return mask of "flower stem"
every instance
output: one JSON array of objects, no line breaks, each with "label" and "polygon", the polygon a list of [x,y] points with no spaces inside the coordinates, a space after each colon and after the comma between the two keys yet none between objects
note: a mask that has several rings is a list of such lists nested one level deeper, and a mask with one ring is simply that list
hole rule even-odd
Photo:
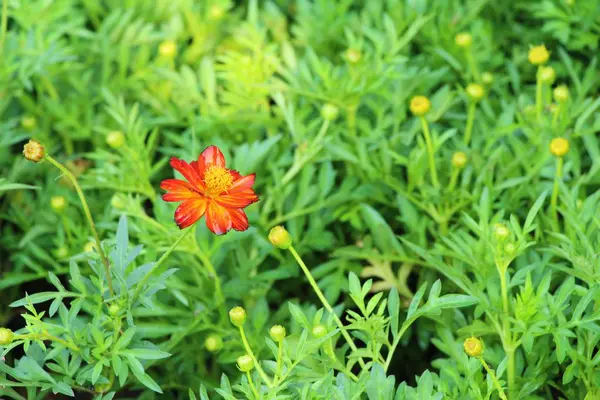
[{"label": "flower stem", "polygon": [[451,178],[447,188],[447,191],[451,193],[453,192],[456,186],[460,172],[460,169],[458,168],[453,168]]},{"label": "flower stem", "polygon": [[111,273],[110,270],[110,263],[101,245],[101,242],[87,202],[81,188],[73,174],[64,166],[49,155],[45,155],[45,159],[60,170],[71,182],[75,188],[82,204],[85,215],[96,242],[96,246],[105,268],[106,275],[109,291],[112,297],[114,295],[114,291]]},{"label": "flower stem", "polygon": [[17,340],[23,339],[42,340],[47,340],[58,343],[72,350],[77,352],[81,351],[79,347],[65,340],[50,334],[46,333],[39,334],[33,333],[28,333],[30,334],[15,335],[14,339]]},{"label": "flower stem", "polygon": [[499,396],[502,400],[508,400],[507,397],[494,372],[488,365],[483,358],[482,356],[478,357],[478,358],[484,368],[493,381],[495,387],[497,388]]},{"label": "flower stem", "polygon": [[553,217],[555,223],[558,228],[558,217],[557,208],[559,188],[559,183],[562,178],[563,162],[564,164],[563,157],[558,157],[556,167],[555,176],[551,198],[551,213]]},{"label": "flower stem", "polygon": [[179,244],[187,235],[194,228],[187,228],[179,237],[167,250],[160,258],[145,275],[137,285],[136,289],[132,297],[132,304],[136,300],[144,286],[147,281],[152,275],[161,265],[175,249]]},{"label": "flower stem", "polygon": [[466,56],[467,60],[470,70],[471,74],[476,82],[480,82],[480,76],[475,58],[473,56],[472,50],[469,48],[466,52]]},{"label": "flower stem", "polygon": [[249,371],[247,371],[246,374],[249,384],[250,387],[252,391],[256,398],[256,399],[260,399],[260,396],[253,382],[253,380]]},{"label": "flower stem", "polygon": [[506,276],[507,274],[507,265],[498,266],[498,271],[500,275],[501,289],[502,295],[504,316],[503,321],[503,334],[504,338],[503,343],[504,349],[507,355],[508,360],[507,369],[507,380],[509,396],[512,396],[514,390],[515,372],[515,350],[512,341],[512,336],[510,328],[510,313],[508,297],[508,292]]},{"label": "flower stem", "polygon": [[[355,344],[350,336],[346,330],[343,324],[325,297],[308,268],[292,245],[291,247],[290,245],[289,250],[292,254],[303,271],[309,282],[311,286],[317,295],[321,302],[325,308],[333,317],[336,324],[340,330],[341,333],[350,347],[354,351],[358,350]],[[364,361],[359,357],[359,362],[362,367],[365,367]]]},{"label": "flower stem", "polygon": [[252,359],[256,369],[261,377],[265,382],[269,388],[274,387],[271,381],[265,372],[262,368],[253,352],[249,343],[246,337],[244,329],[242,324],[239,328],[240,335],[246,351],[247,353]]},{"label": "flower stem", "polygon": [[277,364],[275,377],[274,378],[274,385],[277,385],[278,382],[282,371],[283,361],[283,340],[278,342],[278,347]]},{"label": "flower stem", "polygon": [[428,124],[425,118],[422,115],[420,118],[422,126],[423,131],[423,135],[426,143],[428,155],[429,167],[430,171],[431,179],[433,186],[437,188],[439,187],[439,183],[437,175],[437,171],[435,166],[434,151],[433,143],[431,137]]},{"label": "flower stem", "polygon": [[0,33],[0,55],[4,54],[3,53],[5,40],[7,31],[8,9],[8,4],[9,0],[2,0],[2,10]]},{"label": "flower stem", "polygon": [[538,69],[536,76],[536,113],[537,121],[540,122],[541,120],[542,111],[543,107],[543,98],[542,94],[543,88],[543,84],[541,81],[541,67],[542,69],[541,65]]},{"label": "flower stem", "polygon": [[464,140],[465,145],[469,145],[471,139],[476,109],[476,103],[472,100],[469,105],[468,112],[467,120],[466,124]]}]

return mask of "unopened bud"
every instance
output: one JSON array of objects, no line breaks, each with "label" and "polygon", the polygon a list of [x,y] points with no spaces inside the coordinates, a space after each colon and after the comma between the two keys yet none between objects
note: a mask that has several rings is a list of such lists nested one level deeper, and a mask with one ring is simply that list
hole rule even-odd
[{"label": "unopened bud", "polygon": [[32,139],[24,146],[23,154],[27,160],[35,162],[40,162],[45,156],[45,149],[43,145],[36,140]]},{"label": "unopened bud", "polygon": [[466,354],[472,357],[480,357],[483,353],[483,342],[479,339],[475,337],[470,337],[465,340],[463,344],[464,350]]},{"label": "unopened bud", "polygon": [[283,341],[286,336],[286,330],[283,326],[279,325],[275,325],[273,326],[272,326],[269,332],[270,335],[273,340],[278,343]]},{"label": "unopened bud", "polygon": [[320,338],[324,336],[328,333],[327,330],[327,329],[324,325],[320,324],[316,324],[312,329],[312,335],[316,338]]},{"label": "unopened bud", "polygon": [[237,365],[241,372],[247,372],[251,371],[254,367],[254,363],[252,357],[246,354],[247,355],[240,356],[237,360]]},{"label": "unopened bud", "polygon": [[230,320],[233,325],[237,327],[242,327],[244,324],[246,320],[246,311],[241,307],[237,306],[237,307],[232,308],[229,313]]},{"label": "unopened bud", "polygon": [[282,226],[277,226],[272,228],[268,236],[270,242],[275,246],[281,249],[288,249],[292,244],[292,240],[291,236],[287,230]]},{"label": "unopened bud", "polygon": [[206,350],[212,353],[215,353],[221,350],[223,346],[223,342],[220,336],[216,334],[211,334],[205,339],[205,343],[204,343]]},{"label": "unopened bud", "polygon": [[4,346],[12,343],[14,338],[14,334],[11,329],[5,328],[0,328],[0,346]]}]

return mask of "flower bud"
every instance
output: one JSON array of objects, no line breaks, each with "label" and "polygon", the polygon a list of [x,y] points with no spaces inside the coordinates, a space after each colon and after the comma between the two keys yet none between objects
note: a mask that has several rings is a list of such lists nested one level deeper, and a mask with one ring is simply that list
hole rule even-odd
[{"label": "flower bud", "polygon": [[510,231],[504,224],[498,223],[496,225],[495,223],[493,230],[494,236],[497,241],[505,241],[510,235]]},{"label": "flower bud", "polygon": [[464,340],[463,347],[466,354],[472,357],[480,357],[483,353],[483,342],[479,339],[475,337],[471,337]]},{"label": "flower bud", "polygon": [[460,169],[464,168],[468,161],[468,159],[467,155],[463,152],[455,152],[452,157],[452,164],[454,168]]},{"label": "flower bud", "polygon": [[361,60],[362,56],[361,52],[357,49],[349,48],[346,52],[345,54],[347,59],[350,63],[355,64],[359,62]]},{"label": "flower bud", "polygon": [[292,244],[292,240],[291,236],[287,230],[282,226],[276,226],[270,230],[268,237],[270,242],[275,246],[281,249],[288,249]]},{"label": "flower bud", "polygon": [[110,203],[113,208],[121,210],[125,208],[126,204],[126,200],[124,195],[120,193],[117,193],[112,196]]},{"label": "flower bud", "polygon": [[171,59],[175,57],[177,53],[177,45],[175,41],[171,40],[164,40],[159,46],[159,53],[161,57]]},{"label": "flower bud", "polygon": [[424,116],[429,111],[431,107],[431,103],[427,97],[418,95],[420,96],[415,96],[411,99],[409,108],[412,113],[416,116]]},{"label": "flower bud", "polygon": [[327,329],[324,325],[320,324],[316,324],[312,329],[312,335],[316,338],[320,338],[324,336],[328,333]]},{"label": "flower bud", "polygon": [[64,196],[52,196],[50,200],[50,204],[52,209],[57,213],[61,213],[65,210],[67,206],[67,202]]},{"label": "flower bud", "polygon": [[63,259],[68,257],[69,255],[69,251],[67,247],[65,246],[59,246],[55,251],[55,256],[59,259]]},{"label": "flower bud", "polygon": [[462,32],[464,33],[460,33],[455,36],[455,42],[459,47],[463,48],[467,48],[471,46],[472,44],[472,36],[470,33]]},{"label": "flower bud", "polygon": [[4,346],[12,343],[14,338],[14,334],[11,329],[5,328],[0,328],[0,346]]},{"label": "flower bud", "polygon": [[208,15],[210,20],[217,21],[221,19],[222,19],[225,14],[225,12],[224,8],[219,5],[215,4],[210,7],[209,13]]},{"label": "flower bud", "polygon": [[215,334],[210,334],[205,340],[204,347],[205,345],[206,350],[212,353],[215,353],[221,350],[223,346],[223,342],[221,337],[219,335]]},{"label": "flower bud", "polygon": [[21,125],[23,129],[30,131],[36,128],[37,126],[37,120],[32,116],[23,116],[21,120]]},{"label": "flower bud", "polygon": [[508,255],[512,255],[515,252],[516,248],[514,244],[512,243],[508,243],[504,246],[504,250]]},{"label": "flower bud", "polygon": [[89,253],[94,252],[95,248],[95,244],[92,242],[88,242],[84,245],[84,249],[83,247],[84,252]]},{"label": "flower bud", "polygon": [[546,84],[552,84],[554,81],[556,77],[556,73],[553,67],[549,66],[545,67],[542,67],[539,72],[539,77],[540,81]]},{"label": "flower bud", "polygon": [[237,365],[240,371],[244,372],[248,372],[252,370],[254,368],[254,364],[253,360],[250,356],[246,354],[237,358]]},{"label": "flower bud", "polygon": [[569,97],[569,91],[568,87],[564,85],[560,85],[554,89],[553,94],[554,100],[558,102],[559,103],[563,103],[567,101]]},{"label": "flower bud", "polygon": [[118,315],[120,313],[121,309],[121,308],[117,303],[113,303],[108,307],[108,311],[110,315],[114,317]]},{"label": "flower bud", "polygon": [[553,155],[557,157],[562,157],[568,153],[569,149],[569,143],[567,139],[563,138],[553,138],[550,144],[550,150]]},{"label": "flower bud", "polygon": [[328,103],[324,104],[321,108],[321,116],[322,116],[324,120],[331,121],[335,120],[337,118],[339,111],[338,107],[332,104]]},{"label": "flower bud", "polygon": [[121,148],[125,143],[125,135],[120,131],[117,130],[109,132],[106,138],[106,142],[111,148],[116,149]]},{"label": "flower bud", "polygon": [[286,335],[286,328],[280,325],[275,325],[273,326],[272,326],[269,332],[270,335],[273,340],[278,343],[283,341]]},{"label": "flower bud", "polygon": [[548,60],[550,55],[544,44],[539,46],[535,46],[530,48],[528,55],[528,59],[531,64],[536,65],[541,65],[545,64]]},{"label": "flower bud", "polygon": [[480,84],[472,83],[466,87],[466,91],[468,95],[472,100],[477,101],[481,100],[483,97],[485,93],[484,89]]},{"label": "flower bud", "polygon": [[229,313],[230,320],[233,325],[237,327],[242,327],[244,324],[246,320],[246,311],[241,307],[237,306],[237,307],[232,308]]},{"label": "flower bud", "polygon": [[489,72],[484,72],[482,75],[482,82],[487,85],[491,85],[492,84],[494,80],[494,75]]},{"label": "flower bud", "polygon": [[32,139],[24,146],[23,154],[26,159],[30,161],[36,162],[40,162],[45,156],[45,149],[43,145],[36,140]]}]

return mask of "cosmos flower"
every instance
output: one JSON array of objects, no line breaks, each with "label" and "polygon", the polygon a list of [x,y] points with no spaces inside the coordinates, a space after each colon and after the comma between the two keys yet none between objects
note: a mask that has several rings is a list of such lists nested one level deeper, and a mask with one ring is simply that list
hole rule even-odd
[{"label": "cosmos flower", "polygon": [[175,221],[181,230],[197,222],[201,217],[205,216],[207,226],[214,234],[221,235],[232,229],[242,232],[248,228],[248,219],[243,209],[249,205],[259,200],[252,187],[255,180],[255,174],[243,176],[235,170],[227,169],[224,156],[218,147],[210,146],[202,152],[197,161],[188,163],[173,156],[170,161],[170,165],[184,176],[185,180],[173,179],[166,179],[161,184],[161,188],[167,191],[162,197],[165,202],[181,202],[175,212]]}]

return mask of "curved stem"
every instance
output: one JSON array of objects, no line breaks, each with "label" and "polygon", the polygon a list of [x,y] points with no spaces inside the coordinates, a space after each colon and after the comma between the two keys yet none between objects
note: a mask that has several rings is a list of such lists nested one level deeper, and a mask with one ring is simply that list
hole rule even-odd
[{"label": "curved stem", "polygon": [[488,374],[491,378],[493,382],[495,387],[497,388],[499,396],[502,400],[508,400],[506,395],[495,374],[488,365],[483,358],[482,356],[478,357],[478,358],[481,363]]},{"label": "curved stem", "polygon": [[132,304],[136,300],[140,292],[144,288],[145,284],[150,277],[161,265],[175,249],[179,244],[187,235],[187,234],[194,229],[187,228],[179,237],[167,250],[145,275],[142,279],[138,284],[134,293],[132,297]]},{"label": "curved stem", "polygon": [[253,380],[249,371],[247,371],[246,374],[250,387],[256,398],[256,399],[260,399],[260,396],[253,382]]},{"label": "curved stem", "polygon": [[563,157],[558,157],[556,167],[553,189],[551,197],[551,213],[555,223],[558,228],[558,216],[557,209],[559,189],[559,183],[562,178],[563,162],[564,164]]},{"label": "curved stem", "polygon": [[73,174],[65,167],[60,163],[50,156],[46,154],[45,159],[60,170],[71,182],[75,188],[83,207],[85,215],[96,242],[97,250],[105,267],[106,277],[111,296],[114,296],[114,291],[109,261],[101,245],[101,242],[87,202],[82,190]]},{"label": "curved stem", "polygon": [[473,101],[471,101],[468,108],[468,114],[465,131],[464,141],[465,145],[469,145],[471,139],[472,133],[475,114],[476,108],[476,103]]},{"label": "curved stem", "polygon": [[[292,254],[303,271],[309,282],[311,286],[317,295],[321,302],[325,308],[333,317],[336,324],[340,330],[341,333],[350,347],[353,351],[357,351],[358,349],[339,318],[318,286],[312,275],[310,271],[299,255],[296,251],[293,246],[289,246],[289,250]],[[364,361],[359,357],[359,362],[362,368],[365,366]]]},{"label": "curved stem", "polygon": [[428,124],[425,118],[422,115],[420,118],[424,137],[426,144],[428,156],[429,166],[431,178],[432,183],[435,188],[439,187],[439,183],[437,175],[437,171],[435,166],[434,151],[433,143],[431,137]]},{"label": "curved stem", "polygon": [[265,372],[262,368],[253,352],[251,347],[246,337],[245,332],[242,324],[239,328],[240,335],[244,346],[247,353],[252,359],[256,369],[261,377],[265,382],[269,388],[273,387],[272,381],[269,378]]}]

